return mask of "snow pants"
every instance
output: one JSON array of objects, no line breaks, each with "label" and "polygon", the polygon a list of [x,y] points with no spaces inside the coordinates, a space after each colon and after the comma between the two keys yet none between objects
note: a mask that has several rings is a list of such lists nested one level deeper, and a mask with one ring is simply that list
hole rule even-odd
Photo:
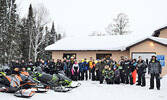
[{"label": "snow pants", "polygon": [[121,83],[125,83],[125,72],[122,71],[124,70],[120,70],[120,75]]},{"label": "snow pants", "polygon": [[135,69],[132,73],[133,83],[134,85],[136,83],[136,79],[137,71]]},{"label": "snow pants", "polygon": [[145,77],[145,73],[141,74],[142,73],[138,73],[138,85],[140,85],[145,86],[146,84]]},{"label": "snow pants", "polygon": [[154,88],[154,76],[156,79],[156,86],[158,90],[160,87],[160,77],[159,79],[160,75],[158,74],[151,74],[150,83],[150,87],[153,88]]},{"label": "snow pants", "polygon": [[95,71],[93,69],[92,74],[92,81],[95,81]]},{"label": "snow pants", "polygon": [[96,70],[96,79],[98,82],[100,78],[98,77],[100,77],[99,74],[99,70]]},{"label": "snow pants", "polygon": [[88,80],[88,70],[84,70],[84,72],[86,80]]},{"label": "snow pants", "polygon": [[126,84],[129,84],[129,80],[131,85],[132,84],[133,84],[132,72],[131,74],[131,72],[127,72],[126,75]]}]

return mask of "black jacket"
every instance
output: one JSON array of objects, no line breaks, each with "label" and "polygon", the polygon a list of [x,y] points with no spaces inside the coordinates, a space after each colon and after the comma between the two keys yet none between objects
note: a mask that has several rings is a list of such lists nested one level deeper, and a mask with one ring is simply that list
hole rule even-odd
[{"label": "black jacket", "polygon": [[131,66],[132,67],[131,61],[127,60],[128,61],[125,60],[123,65],[125,70],[125,73],[128,73],[132,72],[131,68],[132,70]]},{"label": "black jacket", "polygon": [[22,63],[20,64],[21,68],[27,68],[27,67],[26,63]]},{"label": "black jacket", "polygon": [[137,64],[138,62],[137,67],[138,71],[137,69],[138,74],[141,74],[146,73],[147,64],[143,59],[142,61],[138,61]]},{"label": "black jacket", "polygon": [[148,69],[148,73],[151,74],[161,74],[162,72],[162,67],[159,61],[155,60],[156,61],[152,60],[149,62]]}]

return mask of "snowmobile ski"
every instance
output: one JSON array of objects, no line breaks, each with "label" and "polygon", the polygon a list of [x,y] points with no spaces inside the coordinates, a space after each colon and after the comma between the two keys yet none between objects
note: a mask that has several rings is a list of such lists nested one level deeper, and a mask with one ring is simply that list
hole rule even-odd
[{"label": "snowmobile ski", "polygon": [[14,96],[22,98],[31,98],[34,94],[35,96],[35,91],[31,91],[28,95],[22,94],[28,89],[23,89],[25,90],[20,90],[14,94]]},{"label": "snowmobile ski", "polygon": [[55,87],[54,90],[56,92],[64,92],[62,93],[68,92],[72,90],[72,88],[67,88],[63,87],[65,88],[61,87]]},{"label": "snowmobile ski", "polygon": [[79,83],[75,86],[69,86],[64,88],[76,88],[82,85],[80,84],[82,83]]},{"label": "snowmobile ski", "polygon": [[[51,88],[49,87],[37,87],[35,93],[42,93],[49,92],[47,91]],[[40,90],[40,89],[44,89],[45,90]]]}]

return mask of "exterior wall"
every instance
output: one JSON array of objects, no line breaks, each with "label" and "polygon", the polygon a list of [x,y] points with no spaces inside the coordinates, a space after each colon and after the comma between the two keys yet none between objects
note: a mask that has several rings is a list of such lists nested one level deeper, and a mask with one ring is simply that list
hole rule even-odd
[{"label": "exterior wall", "polygon": [[116,61],[120,60],[121,55],[122,56],[126,56],[129,57],[129,51],[110,51],[112,52],[104,51],[82,51],[72,52],[58,51],[53,51],[52,54],[52,59],[56,59],[54,60],[58,59],[62,59],[63,55],[63,53],[76,53],[76,59],[79,60],[84,59],[82,58],[87,58],[89,61],[90,57],[93,57],[93,59],[96,59],[96,53],[111,53],[113,57],[113,59],[114,57]]},{"label": "exterior wall", "polygon": [[[165,75],[166,73],[167,75],[167,47],[164,46],[159,44],[152,41],[148,41],[150,40],[143,42],[130,48],[130,57],[132,53],[135,52],[155,52],[157,56],[158,55],[165,55],[165,67],[163,67],[161,76]],[[154,45],[151,45],[152,42]]]},{"label": "exterior wall", "polygon": [[160,33],[159,37],[166,38],[167,38],[167,29],[163,29],[165,30],[160,31]]}]

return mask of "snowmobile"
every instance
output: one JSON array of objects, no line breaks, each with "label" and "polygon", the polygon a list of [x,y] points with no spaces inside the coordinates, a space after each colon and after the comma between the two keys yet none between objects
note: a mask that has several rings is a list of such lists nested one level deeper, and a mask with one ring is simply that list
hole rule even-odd
[{"label": "snowmobile", "polygon": [[[14,96],[19,97],[25,98],[29,98],[33,96],[35,93],[37,91],[38,92],[37,82],[32,79],[31,77],[21,74],[13,74],[9,76],[7,76],[4,72],[0,72],[0,92],[14,93]],[[28,95],[24,93],[29,89],[31,90],[32,91],[29,93],[28,94]],[[16,67],[15,71],[19,71],[18,67],[17,69]],[[35,91],[32,90],[31,89],[35,89],[36,91]],[[48,90],[43,91],[45,92]]]},{"label": "snowmobile", "polygon": [[59,71],[55,74],[51,75],[52,74],[47,74],[41,71],[39,67],[37,67],[32,76],[37,80],[40,81],[40,85],[39,83],[40,87],[42,84],[45,88],[47,86],[54,90],[56,92],[66,92],[70,91],[75,88],[79,87],[81,84],[82,83],[79,83],[75,86],[71,86],[72,82],[72,80],[66,76],[65,75],[63,71]]}]

